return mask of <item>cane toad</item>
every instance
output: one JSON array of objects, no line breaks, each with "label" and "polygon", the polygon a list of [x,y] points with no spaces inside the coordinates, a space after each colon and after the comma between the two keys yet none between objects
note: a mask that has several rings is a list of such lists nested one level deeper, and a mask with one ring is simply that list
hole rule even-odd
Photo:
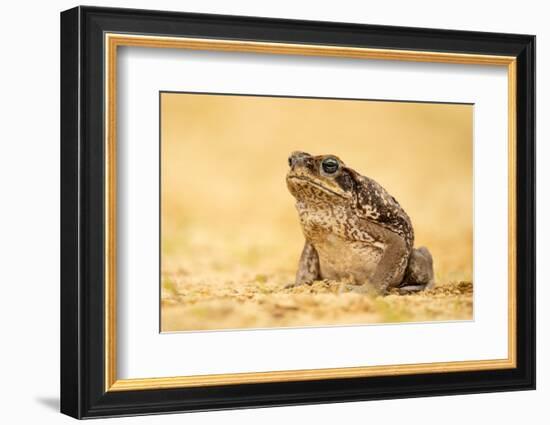
[{"label": "cane toad", "polygon": [[426,247],[414,248],[414,233],[410,218],[394,197],[373,179],[363,176],[347,166],[335,155],[313,156],[304,152],[293,152],[288,160],[290,168],[286,177],[287,187],[296,200],[296,207],[305,238],[305,244],[301,255],[294,285],[309,284],[316,280],[325,279],[343,281],[371,289],[379,293],[386,293],[393,288],[398,288],[401,293],[419,291],[434,285],[433,263],[431,254]]}]

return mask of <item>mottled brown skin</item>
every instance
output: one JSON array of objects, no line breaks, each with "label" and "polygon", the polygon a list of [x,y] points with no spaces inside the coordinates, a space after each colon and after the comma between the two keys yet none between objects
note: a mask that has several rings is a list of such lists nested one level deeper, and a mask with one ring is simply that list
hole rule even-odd
[{"label": "mottled brown skin", "polygon": [[395,199],[378,183],[346,166],[339,158],[333,155],[313,156],[304,152],[293,152],[289,158],[289,170],[286,180],[289,191],[296,199],[296,206],[306,241],[300,259],[295,285],[308,284],[320,279],[340,280],[357,285],[365,285],[379,293],[386,293],[393,288],[398,288],[401,293],[418,291],[433,286],[433,263],[431,253],[424,247],[414,249],[414,231],[409,217]]}]

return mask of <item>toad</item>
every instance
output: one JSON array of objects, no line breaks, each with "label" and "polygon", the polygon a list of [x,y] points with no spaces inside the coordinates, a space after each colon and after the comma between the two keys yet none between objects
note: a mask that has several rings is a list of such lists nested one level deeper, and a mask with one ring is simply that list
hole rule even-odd
[{"label": "toad", "polygon": [[333,280],[340,281],[384,295],[395,287],[400,294],[420,291],[434,286],[433,259],[426,247],[414,248],[414,233],[410,218],[395,198],[373,179],[364,176],[347,166],[336,155],[325,155],[313,156],[304,152],[293,152],[288,159],[289,169],[286,179],[288,189],[296,200],[296,206],[305,240],[295,280],[292,286],[312,283],[317,280]]}]

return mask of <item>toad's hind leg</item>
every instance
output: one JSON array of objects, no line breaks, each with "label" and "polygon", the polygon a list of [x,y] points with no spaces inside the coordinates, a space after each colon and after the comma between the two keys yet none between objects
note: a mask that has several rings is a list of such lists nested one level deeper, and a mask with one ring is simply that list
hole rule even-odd
[{"label": "toad's hind leg", "polygon": [[407,293],[416,292],[432,288],[434,284],[433,259],[431,254],[425,246],[412,250],[409,260],[402,282],[398,288],[401,293]]},{"label": "toad's hind leg", "polygon": [[409,254],[409,250],[404,239],[394,233],[386,230],[384,235],[386,246],[373,274],[370,276],[369,281],[371,285],[378,293],[385,294],[390,289],[399,285],[403,278],[408,262]]}]

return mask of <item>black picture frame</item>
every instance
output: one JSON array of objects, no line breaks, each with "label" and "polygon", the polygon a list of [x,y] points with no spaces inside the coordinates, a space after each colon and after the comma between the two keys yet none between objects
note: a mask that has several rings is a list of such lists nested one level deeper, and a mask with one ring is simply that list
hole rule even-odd
[{"label": "black picture frame", "polygon": [[[535,36],[526,35],[428,29],[183,13],[109,8],[77,7],[61,13],[61,412],[76,418],[81,418],[321,403],[535,389]],[[517,340],[517,368],[510,369],[286,382],[113,392],[105,392],[104,255],[104,145],[104,32],[131,33],[290,43],[513,56],[517,58],[517,169]]]}]

